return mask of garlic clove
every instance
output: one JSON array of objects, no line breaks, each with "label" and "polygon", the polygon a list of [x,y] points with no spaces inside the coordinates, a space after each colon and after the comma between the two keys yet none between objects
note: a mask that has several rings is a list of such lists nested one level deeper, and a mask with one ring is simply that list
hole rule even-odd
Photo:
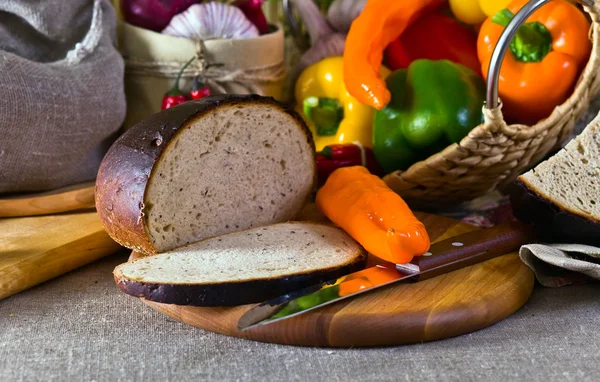
[{"label": "garlic clove", "polygon": [[327,19],[332,26],[339,32],[344,33],[348,32],[353,21],[359,16],[366,4],[367,0],[335,0],[328,9]]}]

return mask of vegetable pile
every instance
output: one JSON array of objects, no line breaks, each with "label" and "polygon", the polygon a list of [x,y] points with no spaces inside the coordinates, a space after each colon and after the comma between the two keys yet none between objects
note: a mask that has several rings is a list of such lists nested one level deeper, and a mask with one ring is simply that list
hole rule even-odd
[{"label": "vegetable pile", "polygon": [[[361,149],[363,161],[341,159],[335,165],[328,161],[320,173],[321,185],[333,171],[332,166],[368,166],[373,173],[403,170],[461,140],[474,128],[483,122],[482,108],[485,100],[485,83],[492,53],[502,32],[514,15],[526,4],[526,0],[412,0],[400,1],[378,0],[334,0],[328,11],[322,13],[312,0],[294,0],[294,4],[310,35],[312,44],[298,64],[294,78],[296,107],[311,128],[319,153],[326,152],[330,147],[355,146]],[[591,45],[588,36],[590,22],[578,6],[566,0],[554,0],[536,11],[519,30],[506,55],[500,73],[499,92],[504,118],[508,123],[533,124],[547,117],[569,97],[590,55]]]}]

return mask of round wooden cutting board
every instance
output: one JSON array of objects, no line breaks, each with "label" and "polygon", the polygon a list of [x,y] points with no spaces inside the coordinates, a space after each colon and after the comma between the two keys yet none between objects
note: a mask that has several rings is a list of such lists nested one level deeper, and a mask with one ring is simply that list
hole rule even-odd
[{"label": "round wooden cutting board", "polygon": [[95,190],[95,182],[92,181],[41,193],[34,193],[0,198],[0,217],[13,217],[28,216],[47,215],[65,212],[91,208],[95,206],[94,194]]},{"label": "round wooden cutting board", "polygon": [[[243,332],[237,331],[237,323],[242,314],[254,305],[231,307],[193,307],[162,304],[143,300],[152,308],[178,321],[213,332],[259,341],[294,345],[340,347],[359,347],[406,344],[447,338],[475,331],[494,324],[512,314],[526,302],[532,292],[534,281],[533,273],[520,261],[517,253],[510,254],[421,282],[391,285],[299,316]],[[427,214],[416,214],[426,226],[432,239],[436,241],[477,229],[472,226],[439,216]]]}]

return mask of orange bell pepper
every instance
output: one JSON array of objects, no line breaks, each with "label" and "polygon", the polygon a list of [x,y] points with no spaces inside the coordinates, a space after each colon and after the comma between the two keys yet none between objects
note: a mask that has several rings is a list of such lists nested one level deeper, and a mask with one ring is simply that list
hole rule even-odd
[{"label": "orange bell pepper", "polygon": [[389,103],[391,96],[384,81],[379,76],[384,50],[389,44],[400,36],[405,29],[417,19],[421,14],[445,3],[447,0],[368,0],[362,12],[353,22],[347,36],[344,52],[344,81],[348,92],[361,103],[368,105],[380,110]]},{"label": "orange bell pepper", "polygon": [[414,256],[420,256],[428,251],[430,244],[429,236],[422,222],[417,219],[402,198],[391,190],[381,178],[373,175],[365,168],[361,166],[355,166],[337,169],[331,174],[323,187],[317,192],[316,201],[317,206],[330,220],[338,225],[363,246],[367,251],[381,259],[397,264],[410,262]]},{"label": "orange bell pepper", "polygon": [[[499,96],[503,104],[503,112],[507,119],[515,122],[530,124],[550,115],[554,108],[564,102],[569,96],[580,72],[587,60],[591,51],[591,44],[588,37],[590,25],[584,15],[577,7],[565,0],[555,0],[538,9],[520,29],[504,59],[500,72],[499,85]],[[496,15],[487,19],[482,26],[478,39],[478,55],[482,65],[482,70],[486,79],[492,53],[497,42],[506,25],[514,14],[527,3],[527,0],[515,0],[509,4],[508,9],[500,12]]]}]

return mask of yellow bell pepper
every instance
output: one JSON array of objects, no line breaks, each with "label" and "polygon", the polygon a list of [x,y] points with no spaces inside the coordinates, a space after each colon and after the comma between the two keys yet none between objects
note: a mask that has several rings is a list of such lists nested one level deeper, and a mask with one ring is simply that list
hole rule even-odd
[{"label": "yellow bell pepper", "polygon": [[[333,144],[356,143],[368,148],[372,148],[372,128],[374,113],[374,108],[360,103],[347,92],[343,79],[343,56],[326,58],[306,68],[299,77],[295,86],[295,97],[297,104],[297,110],[302,114],[313,134],[317,151],[321,151],[325,147]],[[384,78],[391,72],[382,66],[381,74]]]},{"label": "yellow bell pepper", "polygon": [[493,16],[506,7],[512,0],[449,0],[450,7],[455,17],[462,22],[469,24],[478,24],[484,21],[488,17]]}]

